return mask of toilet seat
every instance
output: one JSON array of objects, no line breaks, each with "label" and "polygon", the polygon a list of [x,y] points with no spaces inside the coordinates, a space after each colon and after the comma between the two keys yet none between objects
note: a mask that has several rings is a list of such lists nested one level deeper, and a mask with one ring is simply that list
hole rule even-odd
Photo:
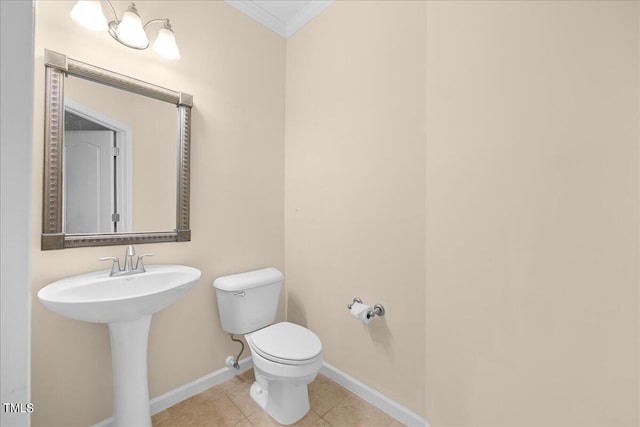
[{"label": "toilet seat", "polygon": [[246,340],[255,352],[266,359],[279,363],[290,365],[299,365],[311,363],[322,353],[322,345],[316,334],[309,330],[301,326],[287,322],[281,322],[259,330],[245,336]]}]

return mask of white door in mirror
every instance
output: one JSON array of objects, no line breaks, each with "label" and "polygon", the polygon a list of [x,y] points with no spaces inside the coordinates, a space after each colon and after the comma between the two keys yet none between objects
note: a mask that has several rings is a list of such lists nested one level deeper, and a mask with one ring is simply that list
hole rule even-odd
[{"label": "white door in mirror", "polygon": [[101,233],[114,231],[112,216],[114,212],[114,181],[111,177],[114,173],[113,151],[114,145],[114,133],[110,131],[98,130],[83,131],[66,131],[64,145],[65,153],[64,194],[65,233]]}]

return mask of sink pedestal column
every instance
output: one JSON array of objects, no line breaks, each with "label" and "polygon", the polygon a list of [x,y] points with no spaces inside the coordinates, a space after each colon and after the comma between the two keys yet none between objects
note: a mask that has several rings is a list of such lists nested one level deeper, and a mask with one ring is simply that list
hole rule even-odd
[{"label": "sink pedestal column", "polygon": [[112,359],[114,407],[114,427],[151,427],[151,421],[147,375],[147,357],[148,333],[152,316],[148,315],[136,320],[108,323],[110,336]]}]

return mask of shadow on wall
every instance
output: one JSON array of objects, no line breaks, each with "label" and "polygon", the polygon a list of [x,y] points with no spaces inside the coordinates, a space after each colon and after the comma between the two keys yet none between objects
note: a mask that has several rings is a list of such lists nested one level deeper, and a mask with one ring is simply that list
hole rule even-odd
[{"label": "shadow on wall", "polygon": [[299,299],[294,296],[289,296],[287,303],[287,317],[290,321],[306,328],[308,328],[307,318],[305,314],[305,310]]},{"label": "shadow on wall", "polygon": [[362,326],[368,329],[368,333],[376,349],[384,351],[388,358],[391,359],[393,355],[393,336],[389,327],[388,326],[387,321],[385,317],[376,317],[367,325]]}]

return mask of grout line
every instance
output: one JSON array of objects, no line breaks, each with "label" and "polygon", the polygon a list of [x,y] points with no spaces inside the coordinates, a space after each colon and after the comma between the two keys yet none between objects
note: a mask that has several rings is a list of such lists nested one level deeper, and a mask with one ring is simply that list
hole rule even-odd
[{"label": "grout line", "polygon": [[[253,424],[250,420],[249,418],[229,395],[226,391],[224,393],[225,395],[232,403],[236,408],[242,415],[247,422],[253,426]],[[238,424],[237,422],[236,426]]]}]

